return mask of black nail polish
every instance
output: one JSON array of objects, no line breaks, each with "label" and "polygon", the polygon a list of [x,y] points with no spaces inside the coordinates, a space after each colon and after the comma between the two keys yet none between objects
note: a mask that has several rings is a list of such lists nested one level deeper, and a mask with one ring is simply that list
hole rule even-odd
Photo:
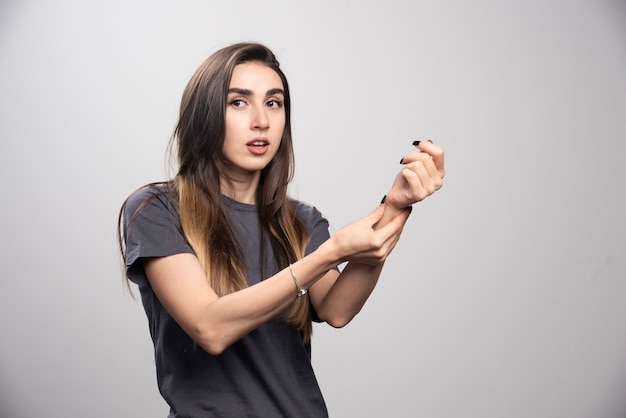
[{"label": "black nail polish", "polygon": [[380,203],[382,204],[385,203],[386,199],[386,195],[384,195]]},{"label": "black nail polish", "polygon": [[429,139],[428,142],[433,143],[433,141]]},{"label": "black nail polish", "polygon": [[409,215],[412,213],[413,207],[411,204],[410,206],[408,206]]},{"label": "black nail polish", "polygon": [[404,158],[404,157],[400,160],[400,164],[403,164]]},{"label": "black nail polish", "polygon": [[417,146],[419,145],[421,141],[417,140],[412,143],[413,146]]}]

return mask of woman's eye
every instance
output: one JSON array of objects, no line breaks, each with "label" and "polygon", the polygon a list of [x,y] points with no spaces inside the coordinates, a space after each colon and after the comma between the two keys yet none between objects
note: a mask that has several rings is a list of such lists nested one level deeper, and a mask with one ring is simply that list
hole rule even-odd
[{"label": "woman's eye", "polygon": [[281,102],[277,100],[271,100],[269,101],[268,101],[267,105],[272,108],[278,108],[282,107],[282,102]]},{"label": "woman's eye", "polygon": [[245,103],[243,100],[239,99],[234,99],[236,100],[232,100],[230,103],[231,106],[239,108],[244,107]]}]

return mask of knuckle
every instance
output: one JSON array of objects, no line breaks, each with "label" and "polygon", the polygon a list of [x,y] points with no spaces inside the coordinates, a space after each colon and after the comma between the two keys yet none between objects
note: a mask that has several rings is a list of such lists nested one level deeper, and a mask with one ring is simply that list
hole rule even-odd
[{"label": "knuckle", "polygon": [[381,238],[374,238],[372,241],[371,246],[374,251],[375,255],[377,253],[382,249],[384,242]]}]

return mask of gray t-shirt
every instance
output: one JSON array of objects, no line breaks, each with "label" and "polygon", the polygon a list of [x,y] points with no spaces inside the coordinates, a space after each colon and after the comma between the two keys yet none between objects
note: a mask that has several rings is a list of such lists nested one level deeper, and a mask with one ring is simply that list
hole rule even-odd
[{"label": "gray t-shirt", "polygon": [[[310,345],[304,344],[298,330],[280,318],[272,319],[238,341],[217,356],[210,355],[195,343],[174,320],[164,308],[154,293],[142,268],[141,258],[194,252],[182,235],[176,202],[171,199],[163,186],[153,186],[136,192],[129,198],[125,211],[127,262],[127,275],[139,288],[155,350],[155,358],[159,390],[170,406],[170,417],[257,417],[261,418],[282,417],[327,417],[328,413],[310,362]],[[268,277],[278,272],[269,241],[265,244],[264,260],[260,260],[260,244],[261,234],[256,206],[240,203],[224,197],[232,229],[245,255],[249,286],[261,281],[262,262],[265,262],[265,273]],[[327,220],[313,207],[294,201],[297,212],[308,227],[311,239],[306,253],[313,251],[329,237]],[[151,196],[155,196],[136,214],[137,209]]]}]

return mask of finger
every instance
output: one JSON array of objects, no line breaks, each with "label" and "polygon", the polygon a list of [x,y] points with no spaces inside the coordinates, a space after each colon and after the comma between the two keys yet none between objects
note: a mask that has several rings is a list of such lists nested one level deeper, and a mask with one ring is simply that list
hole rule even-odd
[{"label": "finger", "polygon": [[376,234],[380,234],[380,237],[386,242],[395,235],[401,233],[403,227],[410,214],[411,210],[408,208],[401,211],[395,216],[385,225],[376,231]]},{"label": "finger", "polygon": [[422,200],[429,195],[426,186],[423,181],[429,181],[428,173],[421,162],[414,162],[402,170],[401,174],[407,185],[407,198],[414,203]]},{"label": "finger", "polygon": [[421,161],[426,162],[424,161],[431,160],[432,162],[432,155],[431,157],[428,153],[422,152],[414,152],[412,153],[407,154],[401,159],[401,164],[405,165],[415,161]]},{"label": "finger", "polygon": [[430,155],[434,163],[441,178],[445,177],[444,160],[444,152],[442,148],[438,146],[433,144],[429,139],[425,141],[420,141],[415,145],[420,151],[429,155]]},{"label": "finger", "polygon": [[441,187],[442,183],[441,177],[432,157],[428,154],[424,153],[414,153],[408,155],[405,162],[403,161],[406,167],[411,168],[412,163],[419,162],[423,164],[427,171],[429,176],[435,184],[438,184],[437,189]]},{"label": "finger", "polygon": [[386,251],[388,256],[391,253],[395,247],[400,239],[402,231],[402,228],[400,231],[390,238],[388,242],[386,243],[387,247]]},{"label": "finger", "polygon": [[418,152],[412,153],[406,155],[402,158],[401,163],[405,166],[412,163],[416,161],[421,161],[425,166],[428,170],[432,177],[440,177],[440,174],[432,156],[425,152]]},{"label": "finger", "polygon": [[381,203],[378,207],[375,208],[370,214],[363,218],[364,222],[365,222],[369,225],[367,226],[372,226],[379,222],[383,215],[385,207],[385,205]]},{"label": "finger", "polygon": [[[423,189],[429,194],[433,193],[441,187],[443,183],[441,178],[432,160],[430,158],[427,162],[417,161],[406,166],[405,169],[409,169],[415,172]],[[411,178],[404,178],[409,182]]]}]

